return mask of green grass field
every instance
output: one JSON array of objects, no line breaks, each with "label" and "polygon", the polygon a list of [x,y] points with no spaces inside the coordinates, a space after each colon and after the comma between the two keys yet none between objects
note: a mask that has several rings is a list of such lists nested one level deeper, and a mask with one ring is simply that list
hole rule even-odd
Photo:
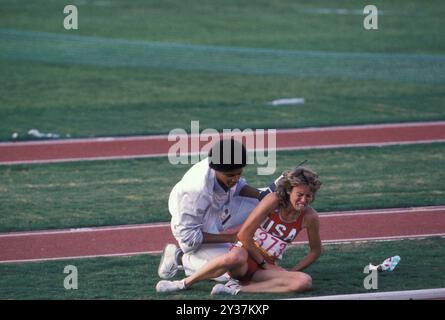
[{"label": "green grass field", "polygon": [[[237,296],[210,298],[209,294],[215,282],[209,281],[199,283],[191,289],[177,294],[157,294],[154,289],[158,280],[156,272],[160,256],[146,255],[118,258],[102,258],[40,262],[21,264],[0,264],[0,299],[152,299],[171,299],[178,300],[201,299],[274,299],[341,294],[423,289],[445,287],[445,279],[441,259],[445,238],[434,238],[426,240],[409,240],[361,244],[341,245],[328,245],[317,262],[307,269],[307,273],[313,278],[313,290],[300,294],[244,294]],[[362,273],[364,268],[368,263],[378,264],[388,257],[397,254],[402,258],[394,272],[378,275],[378,290],[364,290],[363,281],[367,274]],[[64,280],[67,275],[63,272],[66,265],[74,265],[78,272],[78,290],[68,290],[64,289]],[[299,246],[287,252],[282,264],[285,267],[291,267],[306,254],[308,248]],[[175,279],[180,279],[179,273]]]},{"label": "green grass field", "polygon": [[[0,69],[0,140],[10,140],[12,132],[17,132],[20,139],[28,139],[27,131],[34,128],[73,137],[165,133],[174,128],[190,129],[190,120],[199,120],[202,128],[275,128],[433,120],[444,120],[445,42],[440,27],[445,6],[439,1],[375,1],[381,12],[378,30],[366,31],[363,27],[363,4],[356,1],[325,1],[309,2],[281,1],[225,1],[221,3],[166,1],[109,1],[79,2],[79,29],[68,31],[63,28],[63,1],[1,1],[0,24]],[[305,105],[274,107],[267,104],[272,100],[287,97],[305,97]],[[325,14],[322,10],[338,7],[350,10],[349,14]]]},{"label": "green grass field", "polygon": [[[63,29],[65,0],[0,1],[0,141],[10,141],[15,131],[19,140],[33,139],[26,133],[31,129],[59,134],[63,137],[119,136],[166,133],[175,128],[190,130],[190,121],[200,121],[200,129],[289,128],[378,123],[445,120],[445,40],[443,30],[444,2],[412,0],[372,1],[379,9],[379,30],[367,31],[363,28],[363,7],[370,3],[353,0],[331,1],[271,1],[87,0],[73,0],[79,11],[79,30]],[[0,232],[168,221],[167,200],[169,191],[189,166],[171,166],[165,158],[115,161],[102,161],[36,165],[0,166]],[[445,144],[437,143],[406,146],[281,152],[277,154],[277,173],[304,160],[319,173],[324,184],[315,204],[319,211],[438,205],[445,205],[444,166]],[[207,299],[212,283],[204,283],[184,294],[167,297],[154,293],[159,256],[142,255],[128,258],[104,258],[19,264],[0,264],[0,299]],[[321,259],[308,270],[314,280],[314,290],[301,296],[364,292],[362,268],[370,261],[379,262],[390,255],[399,254],[403,259],[396,272],[381,276],[381,291],[444,287],[442,248],[445,239],[434,239],[326,247]],[[63,290],[63,266],[74,263],[79,269],[79,290]],[[267,186],[275,176],[256,176],[255,165],[245,169],[245,175],[252,186]],[[304,105],[272,107],[269,102],[277,98],[304,97]],[[284,263],[289,265],[304,254],[305,248],[292,249]],[[271,295],[246,295],[239,299],[276,299]]]},{"label": "green grass field", "polygon": [[[98,1],[72,1],[79,9],[79,29],[74,31],[76,34],[149,41],[260,48],[277,48],[293,50],[303,50],[391,52],[433,53],[442,54],[445,48],[441,31],[442,18],[445,8],[440,0],[426,2],[411,0],[393,0],[389,1],[377,0],[373,2],[381,12],[378,32],[366,33],[363,27],[363,9],[367,3],[353,0],[331,1],[324,0],[315,2],[282,0],[272,2],[264,0],[252,2],[244,0],[205,3],[195,0],[184,2],[173,0],[134,0],[126,1],[120,0]],[[2,0],[2,28],[61,33],[70,33],[63,26],[63,9],[66,3],[58,0],[41,0],[16,2],[12,0]],[[321,13],[316,10],[342,8],[351,10],[350,14]]]},{"label": "green grass field", "polygon": [[[172,166],[166,158],[122,161],[102,161],[37,165],[0,166],[0,201],[2,205],[0,212],[0,231],[10,231],[76,227],[169,221],[170,217],[167,208],[168,195],[172,187],[182,176],[189,166],[184,165]],[[354,148],[350,149],[279,152],[277,158],[278,168],[275,176],[257,176],[255,165],[244,170],[247,181],[256,187],[266,186],[282,171],[295,165],[305,159],[309,160],[309,165],[320,174],[323,184],[314,206],[317,210],[322,211],[436,205],[445,204],[445,143],[409,146],[398,146],[379,148]]]}]

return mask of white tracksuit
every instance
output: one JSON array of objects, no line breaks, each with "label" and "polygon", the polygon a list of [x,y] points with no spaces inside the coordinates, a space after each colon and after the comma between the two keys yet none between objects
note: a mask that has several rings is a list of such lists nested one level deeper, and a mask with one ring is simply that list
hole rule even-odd
[{"label": "white tracksuit", "polygon": [[238,196],[240,191],[246,185],[246,181],[242,179],[226,193],[217,182],[214,170],[209,167],[207,157],[190,168],[179,182],[173,188],[169,197],[169,210],[172,216],[171,223],[172,232],[184,253],[182,261],[186,275],[190,275],[211,259],[227,252],[230,244],[224,243],[218,243],[202,244],[203,238],[202,232],[217,234],[228,229],[242,224],[253,209],[258,203],[257,199]]}]

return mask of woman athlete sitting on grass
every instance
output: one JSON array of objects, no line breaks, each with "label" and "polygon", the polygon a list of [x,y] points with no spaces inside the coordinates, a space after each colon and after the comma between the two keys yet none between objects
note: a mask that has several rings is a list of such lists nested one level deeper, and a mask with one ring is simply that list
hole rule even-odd
[{"label": "woman athlete sitting on grass", "polygon": [[[284,177],[280,179],[276,191],[266,196],[256,207],[243,224],[238,234],[238,241],[228,253],[212,260],[194,274],[181,280],[175,281],[161,280],[156,286],[157,292],[173,292],[187,289],[195,283],[202,280],[216,278],[227,272],[235,281],[231,280],[224,285],[219,283],[213,287],[211,294],[230,294],[235,295],[239,292],[272,292],[276,293],[299,292],[310,289],[312,285],[312,278],[301,271],[317,260],[321,252],[321,242],[319,232],[319,220],[317,212],[309,205],[314,201],[316,192],[320,189],[321,183],[316,173],[306,168],[298,167],[293,170],[285,172]],[[307,229],[310,252],[295,267],[288,271],[277,265],[276,261],[280,259],[288,246],[302,229]]]}]

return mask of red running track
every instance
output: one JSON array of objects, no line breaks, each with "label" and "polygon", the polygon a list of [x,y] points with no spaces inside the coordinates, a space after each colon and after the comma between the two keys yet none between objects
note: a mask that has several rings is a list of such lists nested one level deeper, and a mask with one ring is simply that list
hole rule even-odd
[{"label": "red running track", "polygon": [[[147,224],[145,225],[135,225],[48,231],[22,232],[0,234],[0,262],[25,262],[46,260],[79,258],[105,256],[132,255],[147,253],[159,253],[166,243],[174,241],[168,224]],[[389,240],[437,236],[445,236],[445,206],[432,207],[338,212],[320,214],[320,234],[324,244],[339,242]],[[304,231],[297,239],[296,244],[305,243],[307,239]]]},{"label": "red running track", "polygon": [[[119,226],[115,227],[0,234],[0,262],[31,261],[99,256],[126,255],[159,252],[165,243],[173,241],[168,225],[159,224],[153,225]],[[431,207],[426,208],[400,209],[322,214],[321,219],[321,235],[324,243],[364,240],[395,239],[409,237],[445,236],[445,207]],[[19,142],[0,143],[0,164],[36,163],[104,159],[118,159],[143,157],[166,156],[174,141],[168,141],[167,136],[150,136],[144,137],[84,139],[49,141]],[[445,122],[415,123],[314,128],[277,131],[277,150],[316,148],[329,148],[363,146],[377,146],[445,141]],[[304,233],[298,241],[303,243],[306,239]],[[198,141],[200,148],[206,141]],[[190,144],[195,137],[188,137]]]},{"label": "red running track", "polygon": [[[0,164],[7,165],[15,164],[60,162],[86,160],[124,159],[166,156],[169,152],[171,146],[177,143],[179,137],[174,141],[168,141],[168,136],[141,136],[139,137],[118,137],[87,139],[78,139],[22,142],[8,142],[0,143]],[[436,142],[445,142],[445,121],[438,122],[425,122],[394,124],[331,127],[281,130],[276,130],[276,150],[288,150],[368,146],[379,146],[399,144],[406,144]],[[194,145],[198,151],[208,143],[207,136],[192,135],[187,137],[190,151]],[[255,131],[255,148],[259,148],[258,137],[259,131]],[[266,148],[268,144],[268,135],[272,131],[267,131],[264,139]]]}]

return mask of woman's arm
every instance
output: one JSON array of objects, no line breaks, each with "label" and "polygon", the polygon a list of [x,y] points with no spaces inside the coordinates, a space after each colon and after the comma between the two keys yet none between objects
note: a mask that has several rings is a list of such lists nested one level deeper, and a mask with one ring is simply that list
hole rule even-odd
[{"label": "woman's arm", "polygon": [[259,203],[251,213],[243,224],[238,234],[238,239],[242,242],[243,246],[248,252],[251,257],[259,264],[264,261],[264,257],[261,252],[256,246],[253,239],[255,232],[270,212],[275,209],[278,205],[278,198],[275,193],[270,193]]},{"label": "woman's arm", "polygon": [[305,217],[305,221],[309,243],[310,250],[307,256],[302,259],[291,271],[300,271],[306,268],[316,261],[321,254],[322,246],[319,231],[319,221],[318,214],[312,209],[313,211]]}]

